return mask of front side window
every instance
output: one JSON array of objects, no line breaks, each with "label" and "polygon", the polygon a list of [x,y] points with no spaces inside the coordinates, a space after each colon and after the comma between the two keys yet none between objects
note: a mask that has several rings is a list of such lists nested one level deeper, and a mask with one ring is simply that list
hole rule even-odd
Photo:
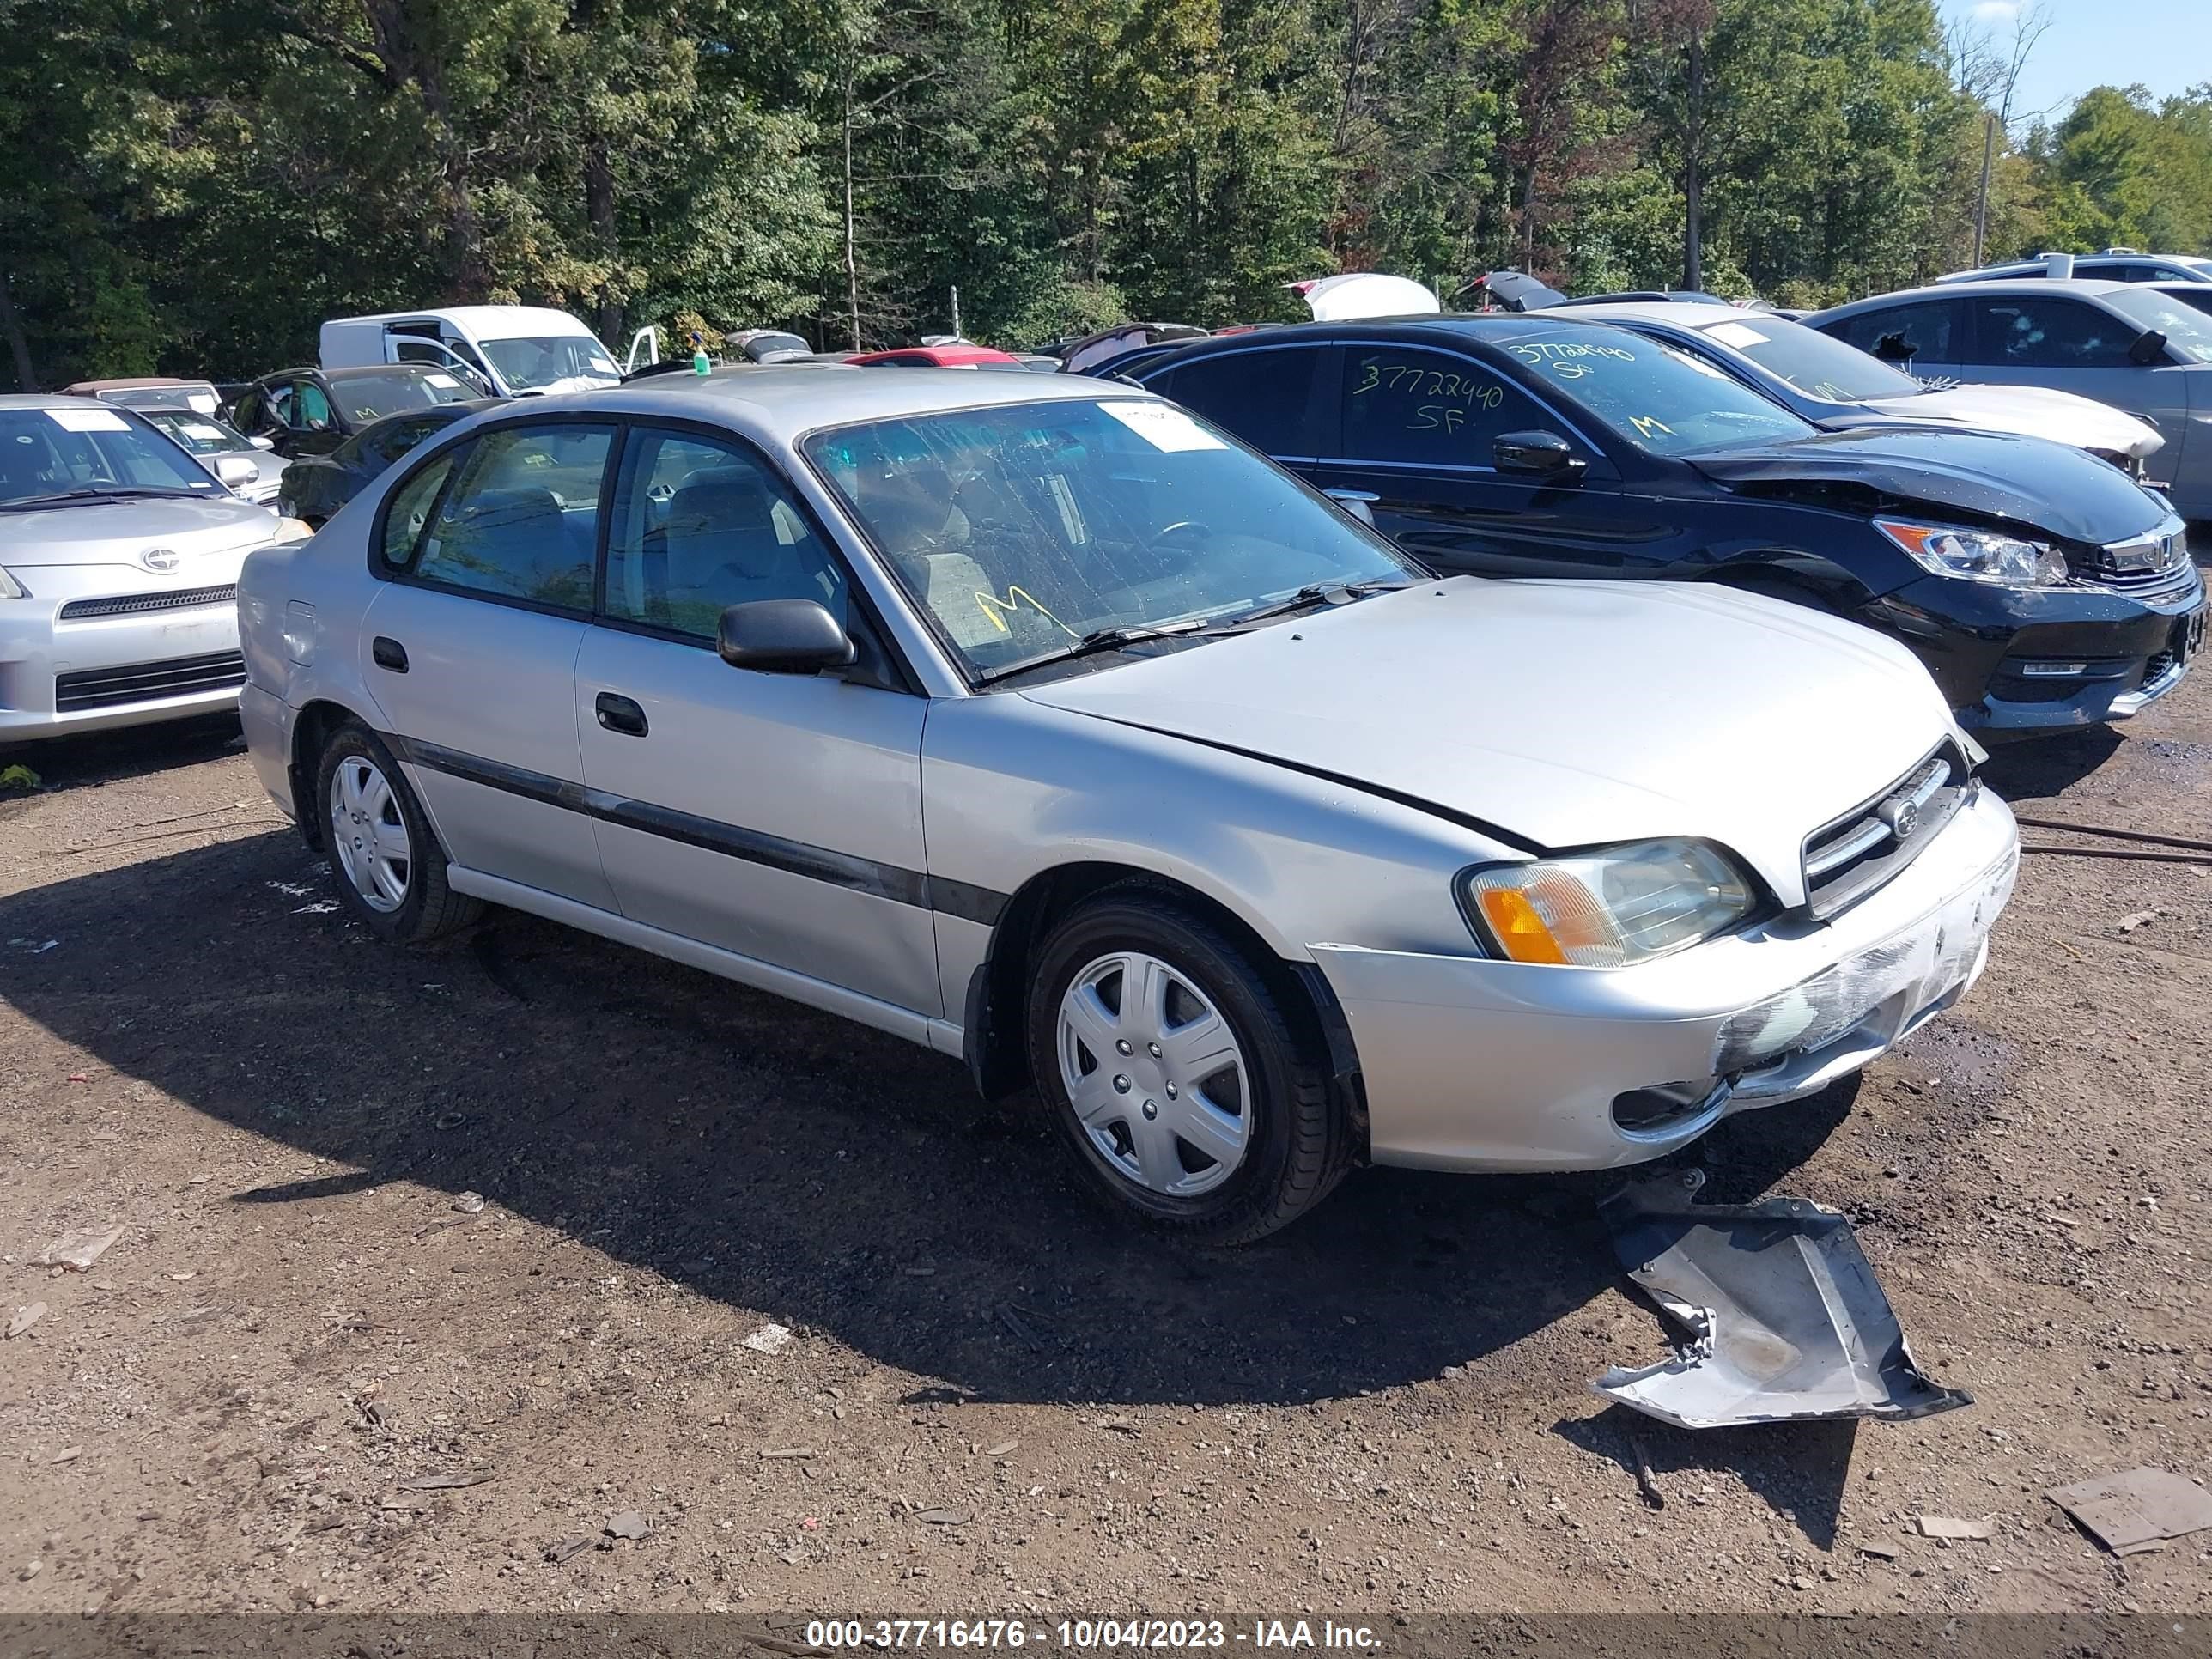
[{"label": "front side window", "polygon": [[724,608],[762,599],[805,599],[820,601],[842,623],[848,618],[848,588],[843,574],[794,501],[758,459],[734,446],[672,431],[640,427],[626,445],[609,543],[603,615],[712,641]]},{"label": "front side window", "polygon": [[1390,344],[1370,346],[1349,344],[1343,354],[1341,452],[1346,459],[1490,467],[1492,441],[1502,433],[1554,425],[1534,401],[1491,367],[1457,355]]},{"label": "front side window", "polygon": [[1251,447],[1273,456],[1312,458],[1319,453],[1309,421],[1315,378],[1326,348],[1316,346],[1242,351],[1177,362],[1171,353],[1159,372],[1139,376],[1149,389],[1161,392],[1237,435]]},{"label": "front side window", "polygon": [[334,422],[329,398],[321,386],[311,381],[298,384],[295,398],[295,424],[302,430],[317,431],[328,429]]},{"label": "front side window", "polygon": [[1916,358],[1933,362],[1954,362],[1960,360],[1952,347],[1956,306],[1947,301],[1889,307],[1854,315],[1825,330],[1853,347],[1888,362],[1904,363]]},{"label": "front side window", "polygon": [[2015,368],[2097,368],[2126,367],[2128,349],[2141,331],[2106,311],[2060,295],[1987,296],[1969,301],[1975,318],[1976,348],[1972,361],[1986,365]]},{"label": "front side window", "polygon": [[1561,323],[1497,342],[1499,349],[1517,361],[1526,376],[1560,399],[1583,410],[1626,442],[1653,454],[1671,456],[1723,446],[1810,436],[1816,428],[1717,367],[1678,348],[1620,328],[1579,326]]},{"label": "front side window", "polygon": [[89,500],[116,493],[212,493],[216,486],[206,471],[138,417],[107,406],[0,408],[0,509],[54,499]]},{"label": "front side window", "polygon": [[1382,538],[1346,520],[1291,477],[1166,402],[1127,398],[1060,400],[874,422],[815,434],[804,450],[898,580],[972,674],[988,675],[1044,659],[1105,630],[1229,617],[1318,585],[1404,581],[1417,574]]},{"label": "front side window", "polygon": [[421,579],[489,595],[587,612],[592,599],[599,490],[612,436],[611,427],[563,423],[500,428],[483,434],[468,449],[459,471],[414,548],[411,574]]}]

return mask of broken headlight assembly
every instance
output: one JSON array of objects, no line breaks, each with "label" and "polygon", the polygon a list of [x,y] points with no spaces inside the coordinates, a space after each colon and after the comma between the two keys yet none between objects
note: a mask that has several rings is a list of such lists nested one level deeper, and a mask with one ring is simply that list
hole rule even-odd
[{"label": "broken headlight assembly", "polygon": [[2069,577],[2064,554],[2045,544],[2025,540],[1995,531],[1877,518],[1875,527],[1925,569],[1936,574],[2010,586],[2033,586],[2063,584]]},{"label": "broken headlight assembly", "polygon": [[1698,840],[1668,838],[1519,863],[1475,867],[1462,872],[1457,882],[1462,908],[1477,935],[1496,957],[1524,963],[1616,969],[1665,956],[1739,927],[1758,909],[1760,896],[1753,880],[1718,848]]}]

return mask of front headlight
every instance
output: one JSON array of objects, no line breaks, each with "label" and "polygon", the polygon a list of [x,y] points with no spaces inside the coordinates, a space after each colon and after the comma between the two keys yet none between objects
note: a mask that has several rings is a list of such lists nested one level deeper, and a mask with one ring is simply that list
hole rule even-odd
[{"label": "front headlight", "polygon": [[0,568],[0,600],[29,598],[28,591],[5,568]]},{"label": "front headlight", "polygon": [[2069,577],[2064,555],[2046,544],[2023,540],[1994,531],[1877,519],[1875,526],[1922,567],[1937,574],[2001,585],[2027,586],[2063,583]]},{"label": "front headlight", "polygon": [[1722,851],[1701,841],[1667,839],[1516,864],[1479,867],[1459,877],[1462,903],[1471,925],[1495,954],[1516,963],[1606,968],[1629,966],[1688,947],[1741,923],[1759,903],[1753,884]]},{"label": "front headlight", "polygon": [[271,541],[272,545],[286,545],[305,541],[313,538],[315,530],[301,520],[288,516],[278,519]]}]

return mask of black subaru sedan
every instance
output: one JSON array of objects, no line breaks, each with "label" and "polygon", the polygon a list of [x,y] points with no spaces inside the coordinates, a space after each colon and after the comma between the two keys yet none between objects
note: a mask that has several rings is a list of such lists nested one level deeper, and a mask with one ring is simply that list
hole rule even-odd
[{"label": "black subaru sedan", "polygon": [[2172,507],[2102,459],[2032,437],[1905,427],[1825,433],[1686,353],[1620,327],[1540,313],[1312,325],[1194,343],[1135,364],[1131,378],[1185,404],[1325,489],[1438,572],[1525,577],[1711,580],[1842,614],[1899,638],[1920,655],[1967,726],[1994,733],[2074,726],[2128,717],[2178,685],[2205,631],[2205,592]]}]

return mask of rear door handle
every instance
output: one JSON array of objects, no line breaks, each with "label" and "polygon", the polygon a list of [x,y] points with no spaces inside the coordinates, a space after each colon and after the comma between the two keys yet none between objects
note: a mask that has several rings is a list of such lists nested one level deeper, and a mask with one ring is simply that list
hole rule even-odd
[{"label": "rear door handle", "polygon": [[642,708],[631,698],[603,690],[595,696],[595,709],[599,724],[606,730],[620,734],[643,737],[648,733],[648,723]]},{"label": "rear door handle", "polygon": [[376,665],[397,673],[406,673],[409,670],[409,659],[405,647],[399,642],[387,636],[377,635],[372,639],[372,658]]}]

